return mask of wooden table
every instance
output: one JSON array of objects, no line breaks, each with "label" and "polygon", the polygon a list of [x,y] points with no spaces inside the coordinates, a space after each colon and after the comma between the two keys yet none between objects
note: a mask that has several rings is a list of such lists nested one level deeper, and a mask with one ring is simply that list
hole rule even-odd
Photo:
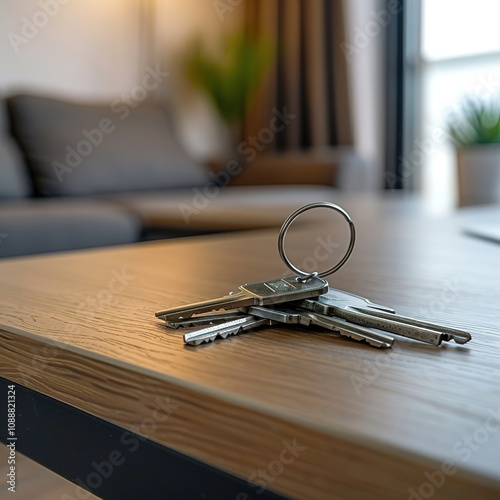
[{"label": "wooden table", "polygon": [[[182,331],[167,330],[153,315],[159,309],[224,294],[238,284],[287,274],[276,252],[277,229],[143,244],[127,247],[3,261],[0,266],[0,376],[91,415],[240,478],[247,489],[234,497],[238,500],[261,499],[272,490],[286,497],[303,499],[500,498],[500,246],[462,235],[457,220],[425,217],[413,200],[339,197],[335,200],[350,212],[358,228],[358,241],[352,257],[343,269],[329,278],[330,284],[394,307],[398,312],[469,329],[474,339],[464,346],[450,343],[438,348],[400,338],[392,350],[379,350],[314,329],[274,327],[195,348],[183,345]],[[324,222],[301,228],[289,241],[298,253],[320,256],[327,247],[335,254],[340,227]],[[198,498],[225,498],[214,486]],[[169,473],[159,464],[160,475]]]}]

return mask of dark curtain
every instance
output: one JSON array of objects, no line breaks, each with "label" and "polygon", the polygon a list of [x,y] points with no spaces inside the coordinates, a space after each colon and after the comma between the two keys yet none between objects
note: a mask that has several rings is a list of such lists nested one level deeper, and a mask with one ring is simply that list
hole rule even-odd
[{"label": "dark curtain", "polygon": [[344,8],[342,0],[245,0],[245,29],[248,36],[265,36],[273,41],[276,48],[276,63],[247,115],[242,131],[244,136],[255,135],[263,128],[267,127],[276,110],[296,115],[282,132],[276,134],[268,149],[279,150],[304,149],[315,147],[353,144],[353,137],[347,77],[347,61],[341,49],[342,43],[346,41],[344,22]]},{"label": "dark curtain", "polygon": [[[402,1],[398,5],[398,13],[393,16],[386,30],[386,50],[385,113],[385,189],[402,189],[411,187],[411,176],[406,175],[403,166],[403,162],[405,135],[405,111],[411,110],[408,106],[412,99],[408,99],[406,105],[404,96],[405,86],[405,47],[406,41],[405,26],[406,4]],[[410,10],[418,20],[415,10],[420,7],[416,4],[411,3]]]}]

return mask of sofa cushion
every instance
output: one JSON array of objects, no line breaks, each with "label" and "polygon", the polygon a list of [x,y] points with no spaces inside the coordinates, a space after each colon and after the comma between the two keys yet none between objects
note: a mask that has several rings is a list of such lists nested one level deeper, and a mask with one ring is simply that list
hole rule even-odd
[{"label": "sofa cushion", "polygon": [[[289,214],[301,206],[320,200],[334,201],[338,192],[336,188],[321,186],[288,186],[231,186],[219,189],[212,187],[177,190],[175,193],[163,192],[133,193],[109,195],[105,198],[121,204],[126,208],[141,217],[144,227],[148,230],[153,228],[165,230],[174,229],[195,232],[209,232],[256,229],[280,227]],[[323,214],[320,209],[307,216],[307,221],[320,220],[329,214]]]},{"label": "sofa cushion", "polygon": [[0,199],[23,197],[31,194],[31,186],[25,165],[20,152],[17,146],[9,135],[7,128],[7,119],[6,115],[5,102],[0,100]]},{"label": "sofa cushion", "polygon": [[21,95],[9,98],[8,103],[11,114],[13,131],[23,150],[32,171],[36,191],[42,195],[79,195],[165,188],[174,188],[201,185],[207,181],[207,172],[185,154],[174,138],[166,113],[159,105],[140,105],[134,108],[123,105],[84,105],[36,96]]},{"label": "sofa cushion", "polygon": [[0,204],[0,258],[40,253],[71,250],[102,246],[131,243],[139,240],[141,229],[140,221],[136,216],[112,203],[90,200],[83,201],[70,199],[59,200],[49,199],[9,200]]}]

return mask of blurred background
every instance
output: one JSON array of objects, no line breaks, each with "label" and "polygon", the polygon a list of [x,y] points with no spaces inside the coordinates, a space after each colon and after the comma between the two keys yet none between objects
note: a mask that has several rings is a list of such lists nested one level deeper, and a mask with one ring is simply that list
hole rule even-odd
[{"label": "blurred background", "polygon": [[[0,258],[130,243],[146,240],[225,231],[279,226],[292,209],[306,202],[335,199],[338,192],[363,192],[362,196],[415,197],[428,213],[438,216],[453,213],[460,207],[500,203],[500,0],[1,0],[0,9]],[[29,492],[20,498],[59,498],[64,492],[73,493],[75,487],[27,460],[18,470]]]},{"label": "blurred background", "polygon": [[[500,202],[500,40],[495,23],[500,13],[498,0],[405,0],[106,0],[8,0],[0,5],[0,90],[7,103],[3,128],[16,162],[23,162],[29,186],[20,192],[31,200],[59,196],[113,195],[115,204],[122,193],[151,191],[151,195],[120,201],[139,213],[139,232],[144,236],[145,220],[152,226],[179,230],[204,202],[193,203],[193,188],[228,177],[226,184],[248,187],[245,200],[257,199],[270,186],[305,185],[344,190],[380,192],[398,190],[420,196],[429,212],[440,214],[453,212],[458,206]],[[118,142],[100,158],[104,146],[95,147],[88,159],[82,152],[78,169],[68,164],[68,151],[75,151],[82,142],[61,132],[71,127],[80,132],[105,117],[121,120],[146,103],[160,103],[169,113],[168,141],[176,143],[176,163],[183,154],[203,170],[204,178],[193,173],[185,180],[185,158],[181,169],[162,148],[168,179],[158,172],[159,145],[152,140],[152,120],[142,127],[138,115],[132,119],[150,140],[145,142],[130,131],[120,139],[135,151],[122,150],[122,156],[143,155],[143,164],[136,163],[136,181],[132,165],[123,176],[117,166],[123,158],[111,158]],[[99,169],[94,191],[80,189],[92,168]],[[161,204],[155,190],[168,189],[173,204]],[[13,234],[27,216],[13,224],[0,227],[1,234]],[[97,106],[93,120],[80,117],[81,107]],[[21,197],[3,193],[0,186],[0,213],[7,213],[3,200]],[[148,184],[148,151],[156,150],[151,168],[155,173]],[[77,106],[61,112],[60,103]],[[117,242],[142,237],[130,234]],[[101,179],[107,169],[111,176],[106,182]],[[156,128],[157,141],[161,142],[161,128]],[[122,177],[114,189],[112,177]],[[25,100],[32,95],[43,101]],[[216,223],[208,231],[220,229]]]}]

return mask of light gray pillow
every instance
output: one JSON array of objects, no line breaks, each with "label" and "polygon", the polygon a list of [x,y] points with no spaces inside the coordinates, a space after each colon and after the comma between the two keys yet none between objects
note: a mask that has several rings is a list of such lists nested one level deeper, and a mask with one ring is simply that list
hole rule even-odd
[{"label": "light gray pillow", "polygon": [[172,133],[166,113],[159,105],[139,105],[135,108],[128,105],[83,105],[43,97],[20,95],[8,99],[11,114],[13,131],[21,146],[32,170],[36,191],[42,195],[81,195],[197,186],[207,182],[207,173],[204,168],[190,159],[178,144]]},{"label": "light gray pillow", "polygon": [[4,101],[0,99],[0,199],[25,197],[31,194],[31,186],[26,167],[23,160],[20,152],[17,146],[8,133],[6,110]]}]

